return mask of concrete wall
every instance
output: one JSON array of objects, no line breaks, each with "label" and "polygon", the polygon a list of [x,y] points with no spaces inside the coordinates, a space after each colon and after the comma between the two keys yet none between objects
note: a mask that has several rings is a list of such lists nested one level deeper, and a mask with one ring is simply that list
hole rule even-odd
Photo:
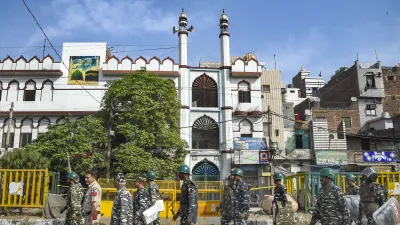
[{"label": "concrete wall", "polygon": [[[328,130],[328,123],[327,119],[313,119],[312,124],[313,125],[312,130],[313,149],[316,150],[347,150],[346,136],[345,135],[344,125],[342,122],[342,127],[337,131],[339,132],[343,132],[344,139],[339,139],[338,134],[339,133],[333,132]],[[332,139],[329,137],[333,135]]]}]

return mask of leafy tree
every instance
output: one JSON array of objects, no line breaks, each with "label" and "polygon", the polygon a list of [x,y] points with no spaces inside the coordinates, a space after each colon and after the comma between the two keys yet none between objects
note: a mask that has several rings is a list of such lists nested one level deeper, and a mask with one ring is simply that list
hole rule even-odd
[{"label": "leafy tree", "polygon": [[67,153],[69,153],[70,159],[71,169],[78,172],[82,172],[89,169],[102,169],[106,165],[104,153],[107,141],[106,132],[103,124],[101,120],[89,116],[72,122],[69,118],[65,118],[63,124],[57,124],[49,126],[48,131],[40,136],[30,144],[25,147],[26,151],[36,151],[46,158],[50,159],[50,166],[51,170],[64,172],[68,171]]},{"label": "leafy tree", "polygon": [[142,174],[149,169],[155,170],[161,178],[170,179],[175,177],[175,171],[178,165],[182,163],[186,154],[187,143],[180,138],[179,118],[181,105],[176,92],[175,88],[169,80],[165,80],[143,69],[132,74],[126,75],[120,79],[110,81],[105,85],[108,89],[105,94],[102,101],[102,108],[104,115],[108,115],[111,111],[113,116],[106,117],[116,132],[116,136],[123,136],[125,140],[115,144],[115,149],[116,167],[126,173],[130,173],[134,175]]},{"label": "leafy tree", "polygon": [[13,150],[8,152],[3,155],[0,159],[0,167],[4,169],[44,169],[49,168],[50,164],[49,160],[45,157],[42,156],[39,152],[35,150],[19,149],[15,149]]}]

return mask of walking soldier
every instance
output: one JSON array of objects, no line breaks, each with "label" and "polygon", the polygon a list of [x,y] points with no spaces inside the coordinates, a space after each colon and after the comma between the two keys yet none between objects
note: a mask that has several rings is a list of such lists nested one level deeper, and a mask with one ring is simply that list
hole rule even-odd
[{"label": "walking soldier", "polygon": [[124,175],[125,174],[120,173],[115,176],[114,181],[114,186],[118,191],[114,200],[110,225],[132,225],[133,221],[133,204],[132,197],[131,193],[127,190],[126,186],[126,179]]},{"label": "walking soldier", "polygon": [[145,178],[141,177],[137,177],[134,182],[135,186],[137,190],[134,197],[133,202],[133,224],[136,225],[146,225],[146,224],[143,218],[143,212],[149,208],[151,203],[150,201],[150,197],[148,191],[144,188]]},{"label": "walking soldier", "polygon": [[67,176],[67,181],[70,185],[69,190],[66,197],[66,205],[62,212],[66,210],[67,210],[66,214],[66,218],[65,225],[81,225],[82,223],[82,209],[81,204],[83,196],[83,188],[81,184],[79,182],[79,178],[78,174],[74,172],[70,172]]},{"label": "walking soldier", "polygon": [[[150,199],[151,205],[153,205],[155,204],[157,200],[161,200],[162,199],[160,193],[158,185],[153,181],[156,180],[157,177],[155,172],[153,171],[148,171],[146,174],[146,181],[148,184],[148,191]],[[159,212],[157,218],[157,219],[152,222],[152,225],[160,225],[160,219]]]}]

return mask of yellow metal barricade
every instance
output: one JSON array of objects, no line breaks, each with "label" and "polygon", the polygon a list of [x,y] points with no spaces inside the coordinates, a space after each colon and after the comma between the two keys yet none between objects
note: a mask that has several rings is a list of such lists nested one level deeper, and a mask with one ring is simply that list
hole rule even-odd
[{"label": "yellow metal barricade", "polygon": [[0,207],[10,207],[33,208],[44,208],[49,188],[49,178],[47,169],[39,170],[28,170],[0,169],[1,189],[1,196]]}]

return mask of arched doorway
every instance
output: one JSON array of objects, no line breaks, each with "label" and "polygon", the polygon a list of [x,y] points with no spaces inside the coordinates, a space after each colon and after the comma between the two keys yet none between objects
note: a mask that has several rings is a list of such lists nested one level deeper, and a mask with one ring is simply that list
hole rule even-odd
[{"label": "arched doorway", "polygon": [[219,181],[220,177],[220,173],[218,167],[212,162],[211,162],[205,158],[205,159],[199,162],[193,167],[192,172],[192,177],[194,181]]},{"label": "arched doorway", "polygon": [[218,93],[217,84],[214,79],[210,77],[205,74],[203,74],[195,79],[192,84],[192,107],[198,107],[217,108],[218,106]]},{"label": "arched doorway", "polygon": [[192,129],[192,149],[219,149],[219,128],[218,124],[215,120],[210,117],[206,115],[202,115],[204,116],[198,118],[193,124]]}]

